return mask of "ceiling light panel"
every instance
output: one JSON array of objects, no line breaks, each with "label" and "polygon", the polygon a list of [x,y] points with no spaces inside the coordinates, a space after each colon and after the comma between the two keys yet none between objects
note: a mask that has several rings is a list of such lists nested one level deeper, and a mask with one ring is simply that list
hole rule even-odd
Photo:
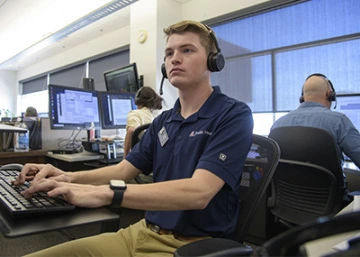
[{"label": "ceiling light panel", "polygon": [[[9,43],[2,40],[0,42],[0,68],[8,66],[9,63],[13,63],[30,55],[44,48],[93,23],[139,0],[117,0],[113,1],[105,0],[50,0],[52,1],[44,0],[31,1],[25,0],[12,0],[11,2],[19,5],[23,8],[28,8],[32,4],[32,11],[36,10],[36,7],[40,8],[43,12],[36,15],[31,11],[33,18],[28,17],[22,21],[23,25],[30,22],[32,19],[37,21],[41,20],[42,25],[37,24],[28,29],[29,33],[28,36],[22,36],[21,39],[16,39],[15,34],[7,36]],[[0,16],[7,10],[3,10],[7,3],[6,2],[0,10]],[[48,8],[52,16],[50,20],[49,14],[44,14]],[[47,28],[37,33],[36,29]],[[13,43],[18,41],[23,42],[19,45]],[[44,4],[40,7],[35,3],[41,3]],[[6,9],[12,10],[13,10],[13,5]],[[17,14],[12,17],[22,17]],[[36,34],[36,39],[30,37]],[[12,46],[16,46],[18,49],[12,49]],[[0,28],[3,26],[0,19]],[[54,24],[50,29],[49,24]],[[4,38],[1,32],[0,37]],[[77,16],[73,13],[77,11]],[[58,21],[62,19],[63,23]],[[19,20],[17,23],[21,23]]]}]

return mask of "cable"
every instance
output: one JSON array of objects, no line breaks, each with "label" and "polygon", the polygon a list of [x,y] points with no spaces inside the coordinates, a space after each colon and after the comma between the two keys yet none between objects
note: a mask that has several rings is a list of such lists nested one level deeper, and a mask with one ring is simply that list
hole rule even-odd
[{"label": "cable", "polygon": [[74,150],[80,152],[80,149],[82,149],[82,144],[81,140],[76,140],[76,138],[81,131],[82,130],[78,130],[78,131],[73,138],[73,136],[75,132],[75,130],[73,130],[72,133],[68,139],[64,139],[59,141],[58,144],[58,148],[61,150]]}]

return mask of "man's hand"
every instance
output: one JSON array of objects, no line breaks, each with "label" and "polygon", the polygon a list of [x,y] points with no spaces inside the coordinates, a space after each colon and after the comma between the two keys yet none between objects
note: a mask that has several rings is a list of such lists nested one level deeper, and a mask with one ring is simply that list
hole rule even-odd
[{"label": "man's hand", "polygon": [[66,176],[68,175],[63,171],[55,167],[50,164],[33,164],[27,163],[22,170],[19,175],[13,183],[18,186],[22,184],[26,181],[32,181],[32,183],[35,183],[44,178],[47,178],[58,181],[71,182],[70,176]]},{"label": "man's hand", "polygon": [[113,192],[108,185],[104,185],[98,186],[78,184],[64,182],[60,182],[53,179],[46,179],[44,178],[32,183],[31,187],[21,192],[21,194],[28,198],[29,198],[35,193],[41,191],[47,192],[48,196],[52,197],[59,196],[70,203],[76,206],[83,207],[91,208],[95,208],[111,204],[113,196]]}]

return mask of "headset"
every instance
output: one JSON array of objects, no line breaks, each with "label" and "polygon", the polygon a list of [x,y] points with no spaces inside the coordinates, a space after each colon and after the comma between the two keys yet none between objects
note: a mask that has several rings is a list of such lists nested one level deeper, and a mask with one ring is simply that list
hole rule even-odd
[{"label": "headset", "polygon": [[[218,41],[213,30],[207,25],[203,24],[209,32],[209,34],[213,41],[217,52],[213,52],[209,53],[207,60],[207,66],[210,72],[216,72],[220,71],[224,68],[225,64],[225,59],[221,52]],[[160,95],[164,94],[162,89],[163,87],[163,82],[166,77],[167,79],[167,74],[164,62],[161,66],[161,70],[163,77],[161,82],[160,91]]]},{"label": "headset", "polygon": [[[335,101],[335,104],[334,109],[336,109],[337,104],[336,93],[335,89],[331,81],[324,75],[320,73],[315,73],[310,75],[304,80],[307,81],[310,77],[317,76],[321,77],[327,81],[330,86],[331,90],[328,95],[327,98],[327,100],[331,102],[334,101]],[[300,98],[299,99],[300,103],[303,103],[305,101],[304,98],[303,94],[303,89],[302,89]]]}]

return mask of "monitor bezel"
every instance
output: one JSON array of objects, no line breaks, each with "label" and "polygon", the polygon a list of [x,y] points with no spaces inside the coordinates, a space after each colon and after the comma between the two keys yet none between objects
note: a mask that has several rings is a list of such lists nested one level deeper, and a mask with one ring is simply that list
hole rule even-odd
[{"label": "monitor bezel", "polygon": [[48,94],[49,100],[48,98],[49,106],[49,111],[48,118],[49,116],[50,129],[55,130],[86,130],[90,128],[91,124],[91,123],[73,124],[67,124],[63,127],[59,126],[55,126],[54,123],[51,111],[52,110],[50,96],[51,98],[51,88],[60,88],[66,90],[70,90],[75,91],[92,93],[97,95],[97,101],[98,115],[99,125],[95,124],[95,128],[101,127],[101,119],[99,97],[99,92],[95,90],[73,87],[61,85],[53,84],[49,84],[48,87]]},{"label": "monitor bezel", "polygon": [[112,95],[116,95],[116,96],[120,95],[131,96],[132,100],[132,110],[136,110],[137,108],[136,104],[135,103],[135,98],[136,94],[131,92],[124,92],[104,91],[100,91],[99,94],[98,99],[99,97],[99,106],[101,113],[100,118],[101,116],[101,128],[106,130],[109,129],[121,129],[126,128],[126,124],[116,125],[106,125],[105,120],[105,112],[103,104],[103,96]]},{"label": "monitor bezel", "polygon": [[359,96],[360,98],[360,93],[351,93],[349,94],[336,94],[336,97],[341,97],[339,98],[346,97]]},{"label": "monitor bezel", "polygon": [[[103,73],[105,82],[106,90],[109,92],[113,92],[130,93],[136,93],[140,88],[139,78],[138,75],[137,66],[135,62],[134,63],[113,69],[106,71]],[[110,89],[109,88],[108,80],[107,77],[111,74],[119,71],[129,69],[127,68],[132,68],[132,70],[136,79],[136,89],[135,91],[125,92],[118,91]]]},{"label": "monitor bezel", "polygon": [[[339,105],[338,102],[339,99],[349,97],[359,97],[359,101],[360,99],[360,93],[351,93],[347,94],[337,94],[336,97],[337,105]],[[349,117],[345,114],[348,118],[349,118],[356,128],[357,129],[360,131],[360,124],[359,127],[356,127],[357,124],[354,123],[353,120],[350,119],[350,117]],[[337,109],[333,110],[344,114],[344,112],[339,109]]]}]

